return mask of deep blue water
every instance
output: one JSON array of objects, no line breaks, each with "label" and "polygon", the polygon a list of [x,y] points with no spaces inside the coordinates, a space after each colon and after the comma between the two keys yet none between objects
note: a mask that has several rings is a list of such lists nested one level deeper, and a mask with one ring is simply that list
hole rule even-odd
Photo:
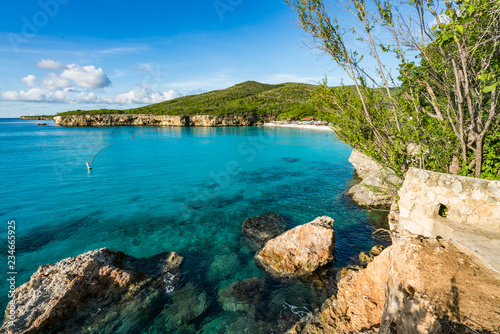
[{"label": "deep blue water", "polygon": [[[39,266],[105,246],[138,257],[144,257],[175,250],[186,257],[185,274],[199,289],[215,297],[218,289],[244,277],[266,277],[253,263],[253,253],[240,242],[241,225],[245,218],[271,211],[286,217],[289,227],[308,222],[321,215],[328,215],[335,219],[336,242],[334,268],[350,264],[360,251],[368,251],[374,244],[386,243],[371,235],[377,227],[379,217],[355,205],[345,193],[352,180],[354,170],[347,160],[352,150],[329,133],[295,129],[254,127],[194,128],[109,127],[101,128],[66,128],[54,126],[52,121],[23,121],[12,119],[0,119],[0,190],[1,254],[3,259],[0,270],[7,273],[7,225],[9,220],[16,220],[16,259],[17,285],[26,282]],[[284,309],[311,309],[319,306],[322,298],[309,295],[307,283],[294,282],[275,286],[276,291],[280,291]],[[197,331],[207,333],[215,326],[238,316],[214,307],[195,326]],[[5,280],[0,281],[0,306],[4,309],[8,300]],[[88,172],[85,164],[101,149],[113,143],[95,157],[92,171]],[[217,265],[224,257],[235,260],[222,267]],[[270,322],[280,315],[270,312]],[[36,126],[41,122],[48,126]]]}]

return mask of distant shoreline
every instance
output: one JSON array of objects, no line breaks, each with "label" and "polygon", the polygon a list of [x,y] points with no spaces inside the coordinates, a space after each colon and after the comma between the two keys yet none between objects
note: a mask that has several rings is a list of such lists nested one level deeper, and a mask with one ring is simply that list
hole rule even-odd
[{"label": "distant shoreline", "polygon": [[289,128],[306,129],[310,130],[327,131],[333,132],[333,130],[328,126],[322,125],[306,124],[288,123],[284,123],[273,122],[269,123],[264,123],[264,126],[271,127],[285,127]]}]

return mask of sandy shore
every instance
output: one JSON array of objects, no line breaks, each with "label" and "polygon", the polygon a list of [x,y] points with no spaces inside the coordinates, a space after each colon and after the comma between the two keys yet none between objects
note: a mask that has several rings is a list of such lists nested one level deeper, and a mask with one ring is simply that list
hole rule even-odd
[{"label": "sandy shore", "polygon": [[284,124],[268,123],[264,123],[264,126],[275,127],[284,127],[301,129],[305,129],[323,131],[328,131],[333,132],[333,131],[330,127],[326,126],[309,125],[293,124]]}]

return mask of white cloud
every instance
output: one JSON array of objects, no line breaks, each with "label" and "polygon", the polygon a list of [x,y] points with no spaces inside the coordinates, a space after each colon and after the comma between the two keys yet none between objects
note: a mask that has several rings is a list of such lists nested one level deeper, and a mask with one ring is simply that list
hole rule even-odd
[{"label": "white cloud", "polygon": [[107,76],[101,68],[97,68],[93,65],[87,66],[82,66],[74,64],[69,64],[71,65],[66,65],[66,68],[60,76],[61,78],[66,79],[72,80],[77,85],[81,87],[88,88],[102,88],[110,85],[112,83]]},{"label": "white cloud", "polygon": [[41,88],[33,88],[27,91],[8,91],[0,92],[0,101],[44,102],[61,103],[67,103],[71,104],[80,103],[97,104],[97,103],[113,105],[120,104],[120,105],[129,104],[148,104],[157,103],[182,96],[179,92],[172,90],[164,92],[154,92],[148,87],[144,87],[140,89],[135,89],[123,94],[120,94],[112,98],[102,97],[97,95],[93,92],[86,93],[82,92],[76,94],[70,86],[68,88],[56,90],[49,90]]},{"label": "white cloud", "polygon": [[66,66],[56,61],[47,59],[43,59],[37,63],[36,66],[41,69],[56,70],[63,70]]},{"label": "white cloud", "polygon": [[176,98],[183,95],[174,90],[170,90],[165,92],[153,92],[149,86],[144,86],[140,89],[136,89],[132,90],[127,93],[117,95],[114,99],[114,103],[121,104],[148,104],[157,103]]},{"label": "white cloud", "polygon": [[28,75],[20,80],[21,82],[25,83],[27,87],[31,88],[35,86],[36,76],[32,75]]},{"label": "white cloud", "polygon": [[44,88],[48,90],[58,90],[64,88],[72,87],[72,86],[69,81],[53,73],[49,73],[51,74],[46,75],[41,85],[43,89]]},{"label": "white cloud", "polygon": [[41,83],[37,85],[35,76],[30,74],[20,80],[29,88],[29,90],[11,91],[0,91],[0,101],[35,102],[68,103],[111,104],[150,104],[160,102],[182,96],[183,95],[174,90],[159,92],[161,91],[153,91],[149,85],[143,85],[126,93],[120,94],[113,97],[103,97],[96,95],[93,89],[103,88],[110,85],[110,81],[108,77],[104,72],[102,68],[97,68],[93,65],[83,66],[72,64],[65,65],[52,60],[41,60],[36,66],[42,69],[61,70],[62,74],[50,73],[46,74]]}]

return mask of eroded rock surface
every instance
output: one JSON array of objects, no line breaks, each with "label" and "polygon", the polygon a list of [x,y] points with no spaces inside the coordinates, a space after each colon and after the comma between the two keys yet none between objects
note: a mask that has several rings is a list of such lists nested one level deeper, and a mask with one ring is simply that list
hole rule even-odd
[{"label": "eroded rock surface", "polygon": [[51,331],[74,333],[102,333],[106,332],[134,333],[141,328],[141,321],[154,316],[157,308],[150,306],[166,297],[168,293],[173,291],[176,285],[176,276],[180,271],[183,258],[175,253],[163,253],[150,258],[139,259],[106,248],[102,248],[63,260],[53,265],[42,265],[28,282],[17,288],[14,293],[15,307],[15,320],[11,321],[9,305],[7,309],[5,319],[1,329],[2,333],[40,333]]},{"label": "eroded rock surface", "polygon": [[284,232],[286,223],[285,219],[276,213],[269,212],[255,217],[246,218],[242,225],[242,232],[254,248],[259,249],[263,247],[267,241],[276,237]]},{"label": "eroded rock surface", "polygon": [[289,334],[295,334],[344,333],[351,331],[358,331],[378,327],[383,312],[383,308],[385,301],[385,285],[388,279],[388,272],[390,260],[388,251],[386,250],[364,269],[358,271],[354,270],[347,271],[345,275],[338,284],[338,293],[330,298],[325,302],[320,310],[303,319],[288,331]]},{"label": "eroded rock surface", "polygon": [[395,174],[393,170],[389,168],[385,168],[375,161],[363,153],[357,150],[353,150],[349,159],[355,168],[357,174],[363,181],[350,188],[348,193],[352,195],[353,200],[360,205],[372,207],[388,207],[392,202],[396,195],[396,189],[402,180]]},{"label": "eroded rock surface", "polygon": [[471,332],[489,332],[500,327],[500,278],[496,273],[484,267],[477,258],[465,252],[449,240],[415,236],[405,232],[397,235],[393,245],[387,248],[364,269],[357,271],[348,271],[346,276],[338,282],[338,293],[326,301],[320,310],[303,319],[290,330],[289,334],[336,333],[362,333],[379,329],[379,333],[451,333],[451,329],[460,327]]},{"label": "eroded rock surface", "polygon": [[335,240],[335,236],[333,224],[334,220],[326,216],[316,218],[314,221],[298,226],[285,232],[277,237],[268,241],[260,252],[255,257],[256,263],[261,266],[271,275],[278,278],[293,277],[298,277],[310,274],[318,268],[333,260],[333,253]]},{"label": "eroded rock surface", "polygon": [[211,127],[218,126],[240,126],[261,125],[269,119],[261,119],[261,116],[254,114],[243,116],[238,115],[226,116],[197,115],[189,116],[183,115],[179,116],[163,115],[133,114],[104,114],[102,115],[74,115],[58,116],[54,117],[55,124],[59,126],[75,127],[108,126],[178,126],[182,127],[191,126]]},{"label": "eroded rock surface", "polygon": [[363,179],[384,169],[379,163],[375,161],[365,154],[355,149],[354,149],[351,154],[348,160],[354,167],[358,176]]}]

